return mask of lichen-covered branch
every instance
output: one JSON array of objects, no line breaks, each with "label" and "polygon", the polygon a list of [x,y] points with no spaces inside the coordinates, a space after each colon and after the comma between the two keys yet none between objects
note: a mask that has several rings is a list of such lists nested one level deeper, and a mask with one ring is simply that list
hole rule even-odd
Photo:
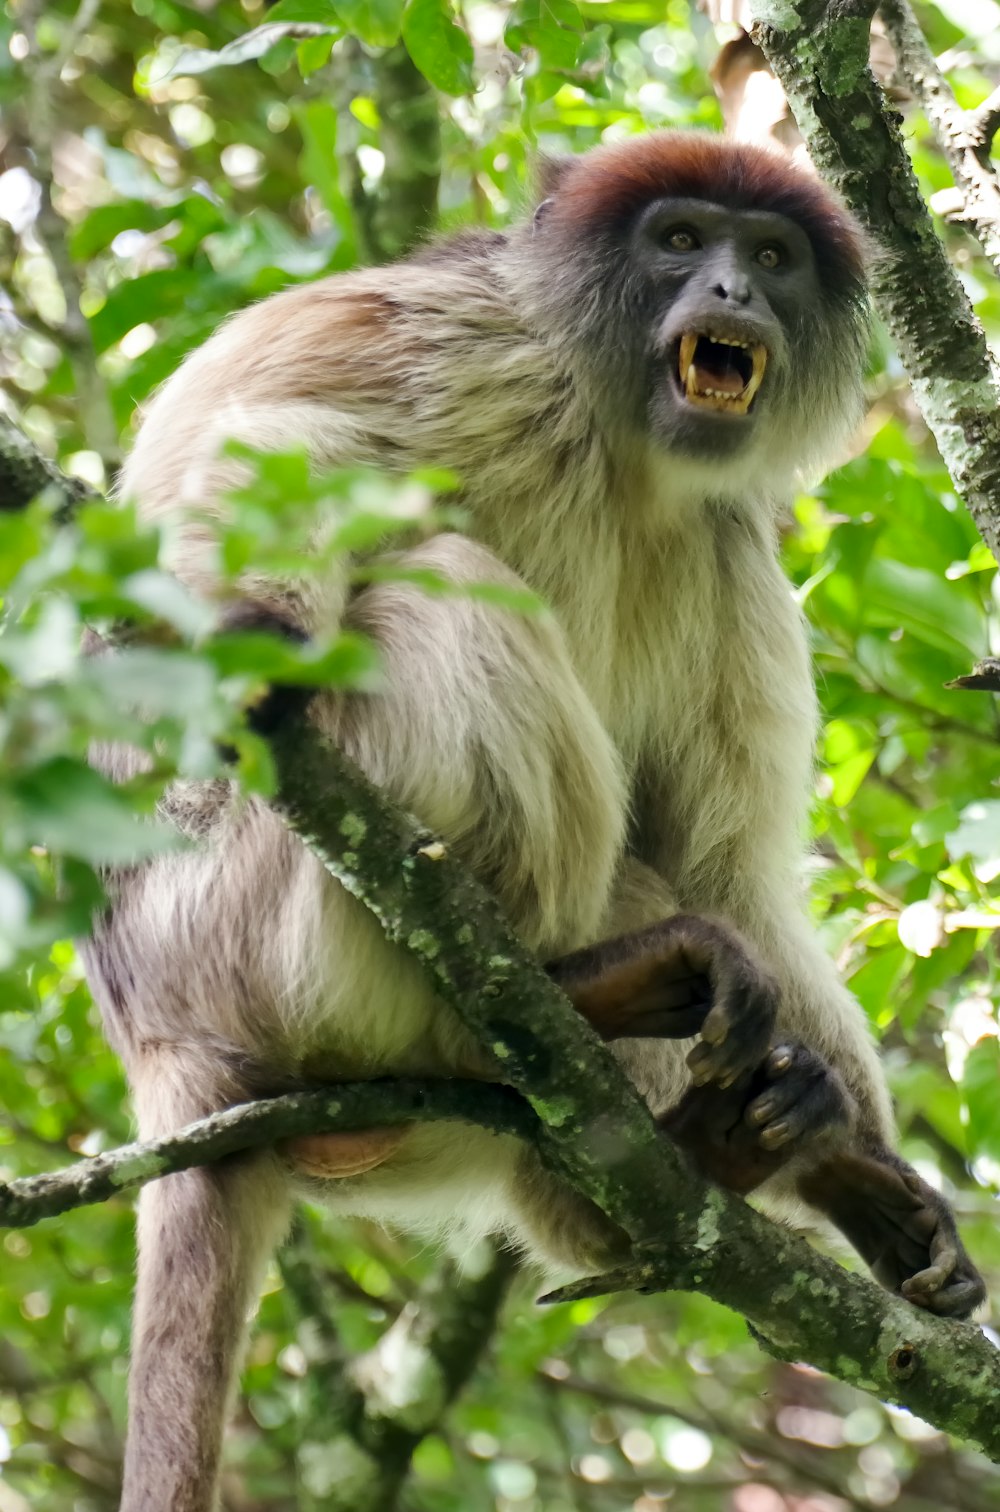
[{"label": "lichen-covered branch", "polygon": [[1000,560],[1000,381],[979,322],[936,234],[905,151],[896,113],[890,108],[867,66],[872,5],[850,0],[753,0],[753,38],[761,47],[784,88],[814,163],[854,210],[883,254],[871,269],[876,300],[912,384],[914,393],[954,482],[990,549]]},{"label": "lichen-covered branch", "polygon": [[681,1235],[657,1254],[614,1273],[570,1284],[551,1294],[547,1300],[570,1300],[620,1290],[697,1289],[745,1316],[768,1351],[789,1363],[803,1360],[886,1400],[906,1406],[921,1417],[956,1434],[1000,1463],[1000,1415],[994,1409],[1000,1387],[1000,1352],[978,1328],[931,1317],[883,1291],[865,1276],[852,1275],[785,1229],[771,1229],[764,1245],[759,1237],[760,1216],[743,1203],[712,1214],[712,1202],[705,1207],[697,1235]]},{"label": "lichen-covered branch", "polygon": [[986,102],[986,110],[971,112],[960,107],[927,42],[908,0],[882,0],[880,11],[896,55],[897,70],[913,92],[938,138],[961,198],[961,209],[950,218],[959,220],[975,233],[996,271],[1000,274],[1000,180],[990,155],[997,107]]},{"label": "lichen-covered branch", "polygon": [[567,1174],[635,1239],[653,1239],[662,1229],[650,1206],[649,1193],[684,1169],[678,1155],[658,1137],[650,1115],[614,1059],[516,938],[491,897],[427,830],[395,806],[307,722],[292,718],[270,739],[278,773],[278,808],[337,880],[377,916],[388,938],[410,950],[426,968],[437,990],[496,1059],[499,1074],[529,1100],[546,1129],[548,1151]]},{"label": "lichen-covered branch", "polygon": [[558,1297],[583,1296],[616,1289],[695,1289],[743,1313],[780,1358],[804,1359],[968,1439],[1000,1462],[1000,1422],[994,1406],[1000,1387],[1000,1355],[976,1328],[931,1318],[818,1253],[796,1235],[777,1229],[744,1202],[704,1183],[663,1139],[647,1137],[652,1128],[634,1092],[586,1025],[574,1015],[508,930],[488,895],[414,821],[396,810],[309,727],[284,731],[275,743],[281,803],[288,818],[336,878],[375,912],[388,936],[420,958],[440,991],[474,1033],[500,1058],[506,1078],[532,1103],[546,1129],[545,1150],[570,1180],[631,1234],[642,1257],[637,1266],[562,1290]]},{"label": "lichen-covered branch", "polygon": [[537,1120],[523,1101],[507,1087],[470,1082],[393,1080],[339,1085],[233,1106],[159,1139],[131,1144],[81,1161],[62,1170],[0,1183],[0,1227],[24,1227],[77,1207],[104,1200],[173,1172],[211,1163],[238,1152],[307,1133],[444,1120],[461,1120],[501,1133],[530,1138],[538,1134]]},{"label": "lichen-covered branch", "polygon": [[0,413],[0,511],[13,511],[25,508],[38,495],[48,488],[53,489],[60,500],[60,514],[68,514],[90,491],[82,481],[69,478],[43,456],[1,410]]}]

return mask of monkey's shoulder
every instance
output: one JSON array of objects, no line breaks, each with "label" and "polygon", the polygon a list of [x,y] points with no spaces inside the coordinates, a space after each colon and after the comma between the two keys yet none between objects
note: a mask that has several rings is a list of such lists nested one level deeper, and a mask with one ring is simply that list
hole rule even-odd
[{"label": "monkey's shoulder", "polygon": [[406,261],[414,266],[435,266],[442,269],[451,266],[490,264],[509,244],[510,238],[502,232],[474,227],[465,227],[429,241],[416,249]]}]

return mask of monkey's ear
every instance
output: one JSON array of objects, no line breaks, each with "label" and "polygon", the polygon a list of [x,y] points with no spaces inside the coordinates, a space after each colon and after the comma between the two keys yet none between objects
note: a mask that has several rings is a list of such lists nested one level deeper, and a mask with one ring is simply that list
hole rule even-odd
[{"label": "monkey's ear", "polygon": [[553,197],[549,196],[540,202],[535,209],[532,219],[532,231],[535,232],[541,227],[549,211],[555,202]]},{"label": "monkey's ear", "polygon": [[566,175],[573,165],[575,160],[571,155],[561,155],[539,154],[534,165],[534,179],[537,196],[540,202],[539,206],[556,193]]}]

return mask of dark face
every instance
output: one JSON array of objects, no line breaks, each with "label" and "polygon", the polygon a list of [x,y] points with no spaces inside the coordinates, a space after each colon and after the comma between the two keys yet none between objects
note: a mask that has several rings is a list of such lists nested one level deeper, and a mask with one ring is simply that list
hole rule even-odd
[{"label": "dark face", "polygon": [[783,392],[788,392],[791,358],[815,359],[817,354],[792,351],[796,333],[807,336],[810,310],[818,313],[823,302],[809,236],[793,220],[771,210],[731,209],[706,199],[673,197],[652,203],[635,224],[631,251],[650,315],[647,388],[649,421],[654,435],[669,447],[693,455],[733,455],[759,435],[761,425],[780,418]]}]

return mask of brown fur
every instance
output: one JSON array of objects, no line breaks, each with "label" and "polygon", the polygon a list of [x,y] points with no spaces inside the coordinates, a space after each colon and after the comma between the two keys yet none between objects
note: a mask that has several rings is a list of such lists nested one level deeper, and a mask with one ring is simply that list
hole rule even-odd
[{"label": "brown fur", "polygon": [[[218,454],[227,436],[265,448],[305,444],[318,464],[447,465],[462,476],[469,538],[445,533],[402,557],[465,582],[526,583],[546,598],[552,615],[524,618],[463,597],[431,598],[395,582],[351,592],[345,568],[318,585],[246,581],[246,593],[320,634],[343,623],[375,638],[388,674],[385,695],[322,696],[315,717],[367,774],[441,835],[495,892],[525,943],[548,958],[685,908],[735,923],[777,976],[782,1029],[830,1059],[858,1103],[862,1139],[892,1140],[889,1098],[860,1010],[838,980],[802,911],[798,871],[817,719],[803,623],[778,564],[778,526],[800,464],[832,450],[856,413],[862,334],[842,287],[860,282],[851,223],[813,180],[754,152],[703,139],[661,137],[599,151],[557,177],[554,220],[444,246],[387,271],[358,272],[280,294],[234,318],[180,369],[151,405],[120,486],[150,520],[171,521],[170,564],[199,593],[218,593],[210,533],[188,511],[222,512],[239,466]],[[114,909],[87,950],[90,978],[131,1078],[143,1136],[244,1097],[322,1079],[491,1069],[417,967],[259,801],[235,802],[224,785],[178,785],[167,801],[172,818],[203,843],[120,878]],[[804,224],[830,277],[796,340],[825,340],[824,359],[789,375],[748,449],[730,462],[671,454],[591,383],[587,339],[601,308],[588,268],[612,282],[625,254],[601,264],[596,238],[676,180],[727,203],[772,203]],[[126,1512],[205,1512],[212,1504],[220,1425],[259,1271],[285,1220],[289,1179],[271,1156],[148,1186],[143,1194]],[[624,1238],[511,1140],[423,1125],[372,1171],[307,1186],[334,1209],[457,1237],[501,1230],[552,1266],[598,1266],[621,1254]],[[675,1106],[687,1085],[687,1041],[624,1040],[616,1049],[656,1114]],[[601,347],[602,378],[613,391],[617,346]],[[105,753],[107,769],[125,775],[128,755]],[[573,267],[594,232],[592,263]],[[577,250],[549,257],[576,230]]]}]

